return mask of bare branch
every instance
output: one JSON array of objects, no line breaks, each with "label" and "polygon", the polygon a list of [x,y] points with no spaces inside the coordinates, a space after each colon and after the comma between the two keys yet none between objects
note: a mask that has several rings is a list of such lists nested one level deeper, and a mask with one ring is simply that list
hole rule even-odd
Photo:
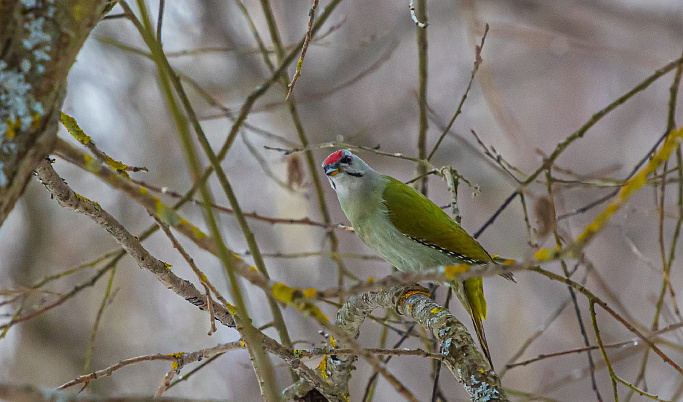
[{"label": "bare branch", "polygon": [[313,34],[313,26],[315,18],[315,11],[318,5],[319,0],[313,0],[313,4],[309,11],[309,18],[307,31],[304,40],[299,60],[297,64],[296,71],[288,87],[288,91],[286,96],[286,100],[289,100],[293,91],[295,85],[298,79],[301,75],[301,70],[306,53]]},{"label": "bare branch", "polygon": [[[149,271],[155,275],[160,282],[186,300],[203,310],[207,308],[207,299],[188,281],[180,278],[171,272],[167,264],[155,258],[144,248],[136,237],[131,234],[113,217],[102,209],[100,205],[77,194],[59,177],[52,167],[49,161],[43,160],[39,165],[36,171],[38,177],[62,207],[76,211],[89,217],[110,233],[119,244],[136,262],[140,267]],[[234,321],[230,313],[224,306],[215,306],[216,319],[226,326],[234,326]]]}]

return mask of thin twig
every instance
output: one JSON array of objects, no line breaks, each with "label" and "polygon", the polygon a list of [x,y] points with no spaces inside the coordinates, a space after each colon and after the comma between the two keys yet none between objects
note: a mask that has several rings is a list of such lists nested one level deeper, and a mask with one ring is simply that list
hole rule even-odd
[{"label": "thin twig", "polygon": [[[77,194],[58,176],[48,161],[44,160],[36,170],[37,175],[56,200],[65,208],[77,211],[89,217],[110,233],[119,244],[136,262],[140,267],[153,273],[160,282],[177,294],[201,309],[206,307],[206,299],[191,283],[178,277],[169,270],[167,264],[155,258],[142,246],[137,238],[131,234],[114,218],[102,209],[100,205]],[[230,326],[235,325],[232,317],[227,309],[216,310],[216,318],[225,325]]]},{"label": "thin twig", "polygon": [[248,150],[257,162],[261,168],[264,174],[274,182],[281,188],[292,194],[298,194],[294,187],[289,185],[284,181],[277,177],[270,168],[267,161],[260,155],[255,147],[244,133],[242,133],[241,137],[244,143]]},{"label": "thin twig", "polygon": [[[271,224],[277,224],[300,225],[318,227],[329,230],[337,229],[347,231],[352,231],[350,227],[340,224],[327,225],[321,222],[311,220],[310,218],[285,218],[271,217],[258,214],[254,212],[242,212],[245,217]],[[186,196],[166,187],[159,187],[140,180],[131,179],[132,182],[144,188],[161,194],[165,194],[177,199],[182,199]],[[230,208],[212,203],[210,207],[222,213],[233,215],[234,211]],[[196,205],[204,207],[203,201],[192,199],[191,202]]]},{"label": "thin twig", "polygon": [[57,387],[56,389],[61,390],[71,387],[78,384],[88,383],[93,380],[112,375],[112,373],[124,367],[146,361],[176,361],[177,358],[172,354],[157,354],[153,355],[148,355],[125,359],[111,366],[101,370],[96,371],[86,375],[82,375]]},{"label": "thin twig", "polygon": [[428,24],[420,22],[417,16],[415,11],[414,0],[410,0],[409,4],[409,8],[412,20],[413,20],[416,25],[420,28],[426,28]]},{"label": "thin twig", "polygon": [[[306,162],[316,195],[318,208],[323,218],[323,222],[328,226],[331,222],[331,216],[328,209],[322,184],[318,172],[318,165],[315,160],[312,152],[305,152],[305,158]],[[337,282],[338,286],[343,286],[345,276],[354,277],[346,267],[343,259],[335,257],[339,250],[339,241],[337,235],[332,231],[328,231],[327,236],[333,260],[337,266]],[[273,13],[268,0],[261,0],[262,6],[268,24],[270,35],[276,49],[278,60],[284,60],[284,51]],[[297,103],[293,97],[289,97],[285,101],[297,133],[298,138],[303,148],[309,147],[309,140],[298,112]],[[279,82],[290,94],[292,87],[287,84],[287,77],[283,72],[279,78]],[[269,67],[270,65],[267,54],[262,54],[265,62]],[[334,1],[325,8],[326,11],[337,4]],[[309,34],[314,34],[315,28]],[[319,18],[316,26],[321,22]],[[319,0],[314,0],[316,5]],[[301,68],[299,64],[296,68]]]},{"label": "thin twig", "polygon": [[[562,313],[572,300],[571,296],[568,296],[543,323],[534,333],[529,336],[526,340],[509,360],[507,364],[501,369],[499,370],[499,374],[502,378],[510,368],[516,367],[519,363],[513,363],[519,359],[535,340],[539,338]],[[584,285],[587,278],[587,272],[580,281],[581,285]]]},{"label": "thin twig", "polygon": [[[598,350],[599,346],[594,345],[590,346],[572,349],[557,352],[540,354],[533,358],[519,362],[506,364],[506,368],[509,369],[521,366],[525,366],[536,362],[551,358],[564,356],[572,354],[578,354],[588,352],[586,351]],[[607,345],[603,345],[605,349],[623,349],[629,347],[637,347],[641,345],[638,339],[632,339],[630,340]],[[683,328],[683,323],[676,323],[652,333],[649,338],[654,340],[654,338],[666,333]],[[560,307],[562,308],[566,307],[570,300],[568,300]]]},{"label": "thin twig", "polygon": [[470,130],[477,142],[484,151],[485,156],[489,157],[497,166],[511,177],[518,185],[523,183],[520,179],[516,177],[513,171],[519,174],[523,177],[526,175],[518,169],[514,167],[503,159],[502,155],[497,152],[492,146],[490,150],[479,137],[475,130]]},{"label": "thin twig", "polygon": [[601,307],[619,322],[627,329],[636,335],[651,349],[662,358],[662,360],[678,371],[679,373],[683,374],[683,369],[671,359],[646,336],[599,298],[590,291],[572,280],[542,269],[539,267],[533,267],[528,269],[539,273],[551,279],[565,284],[570,286],[587,297],[589,301],[593,301]]},{"label": "thin twig", "polygon": [[[417,144],[418,159],[423,160],[427,160],[427,136],[429,124],[428,123],[427,101],[428,79],[428,33],[426,28],[427,24],[427,0],[417,0],[416,18],[422,21],[422,27],[418,26],[416,33],[418,55],[418,118],[419,116]],[[422,194],[427,195],[427,187],[428,181],[426,176],[416,183],[416,187]],[[418,164],[417,169],[417,176],[423,175],[430,169],[426,164]]]},{"label": "thin twig", "polygon": [[[164,54],[161,44],[153,35],[153,30],[144,0],[138,0],[137,4],[141,14],[141,19],[137,18],[125,2],[121,4],[129,19],[134,25],[150,50],[158,71],[159,82],[169,110],[173,118],[179,138],[181,142],[189,172],[194,182],[199,184],[199,191],[205,204],[212,204],[212,196],[207,183],[202,180],[202,169],[199,157],[188,126],[188,121],[194,130],[201,146],[216,174],[234,210],[246,239],[255,256],[256,263],[263,275],[267,275],[264,265],[257,260],[260,254],[241,213],[224,171],[220,165],[220,158],[217,157],[205,136],[182,86]],[[251,362],[264,398],[269,401],[278,400],[278,394],[274,387],[274,374],[271,362],[263,350],[256,343],[258,332],[253,325],[246,306],[244,296],[238,282],[235,265],[225,244],[217,221],[212,209],[205,209],[204,218],[216,246],[219,258],[228,278],[232,296],[235,301],[235,312],[239,319],[237,328],[244,339],[251,357]],[[272,297],[268,297],[268,302],[274,317],[279,318],[278,332],[283,340],[288,340],[288,334],[278,306]],[[182,110],[175,98],[175,93],[181,100]]]},{"label": "thin twig", "polygon": [[318,5],[319,0],[313,0],[313,4],[309,11],[309,17],[308,26],[304,41],[302,48],[301,53],[296,69],[295,73],[291,80],[290,84],[288,86],[288,91],[285,99],[289,100],[293,91],[295,85],[298,79],[301,75],[301,70],[306,53],[308,49],[309,44],[312,37],[313,29],[313,25],[315,18],[315,11]]},{"label": "thin twig", "polygon": [[[442,129],[442,133],[426,159],[430,161],[432,157],[437,150],[443,140],[450,130],[458,116],[461,114],[463,105],[466,100],[479,67],[483,61],[481,54],[489,29],[489,25],[487,23],[479,46],[475,46],[475,59],[473,68],[471,72],[469,81],[465,91],[459,103],[453,116],[449,121],[445,128]],[[412,0],[411,1],[411,8],[412,6]]]},{"label": "thin twig", "polygon": [[[156,222],[172,243],[174,248],[179,252],[191,268],[205,289],[205,291],[207,302],[207,307],[210,317],[210,329],[207,335],[212,335],[216,330],[214,319],[214,310],[213,306],[214,302],[211,297],[211,289],[215,294],[219,294],[215,288],[210,282],[205,274],[201,271],[192,258],[176,238],[168,226],[160,218],[155,215],[150,215]],[[222,307],[233,308],[230,304],[226,304]]]},{"label": "thin twig", "polygon": [[473,236],[475,239],[479,237],[497,218],[507,207],[513,201],[515,197],[522,193],[519,189],[508,196],[506,200],[501,205],[482,226],[477,230]]},{"label": "thin twig", "polygon": [[157,40],[161,43],[163,19],[165,7],[165,0],[160,0],[159,3],[159,10],[158,14],[156,32],[156,36]]},{"label": "thin twig", "polygon": [[[86,372],[90,370],[90,365],[92,354],[94,348],[96,335],[98,331],[105,308],[111,303],[111,293],[113,285],[113,281],[116,273],[116,267],[110,271],[110,276],[97,313],[96,319],[91,332],[87,347],[85,356],[84,371]],[[215,317],[212,313],[211,317],[212,321]]]},{"label": "thin twig", "polygon": [[164,377],[162,383],[159,387],[155,393],[154,397],[159,398],[163,396],[163,394],[168,388],[172,380],[175,376],[175,374],[179,371],[180,367],[177,368],[179,369],[173,368],[167,372],[167,373]]},{"label": "thin twig", "polygon": [[430,163],[423,159],[410,157],[398,152],[389,152],[381,151],[379,145],[374,147],[369,147],[340,142],[336,141],[332,141],[304,147],[287,149],[283,148],[268,146],[264,146],[265,149],[281,152],[285,155],[317,149],[332,148],[345,148],[365,151],[384,156],[392,157],[409,161],[426,166],[428,171],[429,170],[439,171]]},{"label": "thin twig", "polygon": [[[577,298],[574,289],[570,286],[566,286],[574,307],[574,310],[585,347],[588,347],[590,344]],[[551,166],[547,164],[546,177],[547,192],[550,200],[550,215],[552,220],[555,221],[557,216],[554,205],[554,197],[552,187]],[[591,352],[587,351],[587,356],[591,377],[591,385],[599,402],[603,400],[599,390],[595,374],[595,366]],[[557,248],[562,248],[562,241],[559,235],[557,225],[555,225],[553,231],[555,242]],[[568,269],[565,258],[560,258],[560,264],[566,278],[570,279],[571,275]]]},{"label": "thin twig", "polygon": [[98,148],[92,138],[85,133],[79,126],[74,118],[69,116],[64,113],[61,113],[61,121],[64,126],[71,135],[84,146],[103,164],[107,165],[128,179],[127,171],[137,172],[140,171],[146,172],[149,170],[144,167],[133,167],[126,165],[119,161],[115,160]]},{"label": "thin twig", "polygon": [[[608,114],[615,109],[626,102],[636,94],[644,90],[664,75],[683,64],[683,56],[667,64],[645,79],[611,103],[591,116],[591,118],[578,129],[567,137],[560,143],[546,160],[544,164],[526,178],[522,186],[527,186],[534,182],[540,174],[544,172],[546,168],[546,164],[553,164],[558,157],[575,141],[583,137],[588,131],[592,127]],[[480,234],[490,226],[504,209],[509,205],[509,201],[516,196],[519,190],[515,190],[506,200],[504,203],[477,233]],[[602,199],[597,201],[591,206],[598,205],[614,195],[610,195]],[[558,216],[558,220],[565,218],[568,214]]]}]

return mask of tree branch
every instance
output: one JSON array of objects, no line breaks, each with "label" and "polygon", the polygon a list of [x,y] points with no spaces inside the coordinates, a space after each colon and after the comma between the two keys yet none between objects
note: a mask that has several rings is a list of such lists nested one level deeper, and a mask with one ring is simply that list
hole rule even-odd
[{"label": "tree branch", "polygon": [[[168,265],[152,256],[141,244],[138,239],[126,230],[116,219],[101,208],[98,204],[75,193],[58,175],[54,170],[48,160],[45,159],[39,163],[36,174],[51,194],[62,207],[76,211],[88,216],[110,233],[119,244],[136,262],[142,268],[148,270],[154,274],[160,282],[186,300],[203,310],[207,308],[207,296],[202,294],[192,283],[177,276],[171,272]],[[226,306],[215,304],[213,308],[217,320],[227,326],[234,326],[234,321]]]},{"label": "tree branch", "polygon": [[[490,367],[464,326],[444,307],[434,302],[428,295],[426,289],[402,286],[395,286],[375,291],[367,292],[350,298],[337,313],[336,326],[352,338],[356,338],[360,332],[360,326],[367,316],[376,308],[392,309],[411,318],[424,328],[431,331],[440,342],[442,358],[445,364],[474,400],[504,401],[508,400],[497,375]],[[356,355],[328,355],[319,368],[323,375],[338,391],[338,395],[349,395],[348,384]],[[312,387],[297,383],[284,392],[287,397],[294,397],[294,390],[306,393]],[[335,346],[345,348],[341,341]]]}]

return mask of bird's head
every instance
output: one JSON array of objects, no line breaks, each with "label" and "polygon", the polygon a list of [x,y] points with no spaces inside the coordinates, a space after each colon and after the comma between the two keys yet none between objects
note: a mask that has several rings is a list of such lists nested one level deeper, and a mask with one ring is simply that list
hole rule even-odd
[{"label": "bird's head", "polygon": [[324,161],[322,165],[325,172],[333,188],[337,191],[337,184],[345,185],[346,184],[351,185],[355,182],[361,182],[364,176],[373,170],[364,161],[347,149],[343,149],[330,154]]}]

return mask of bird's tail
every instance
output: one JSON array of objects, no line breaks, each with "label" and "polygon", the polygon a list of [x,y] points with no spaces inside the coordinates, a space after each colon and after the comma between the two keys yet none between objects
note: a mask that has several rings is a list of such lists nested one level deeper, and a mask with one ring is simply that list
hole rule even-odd
[{"label": "bird's tail", "polygon": [[493,365],[492,360],[486,338],[481,317],[478,317],[472,314],[472,319],[475,331],[480,345],[483,352],[489,363],[492,370],[495,369]]},{"label": "bird's tail", "polygon": [[483,290],[483,278],[471,278],[464,281],[464,293],[469,309],[475,331],[481,348],[490,365],[491,369],[494,369],[483,326],[483,320],[486,320],[487,316],[487,307]]}]

